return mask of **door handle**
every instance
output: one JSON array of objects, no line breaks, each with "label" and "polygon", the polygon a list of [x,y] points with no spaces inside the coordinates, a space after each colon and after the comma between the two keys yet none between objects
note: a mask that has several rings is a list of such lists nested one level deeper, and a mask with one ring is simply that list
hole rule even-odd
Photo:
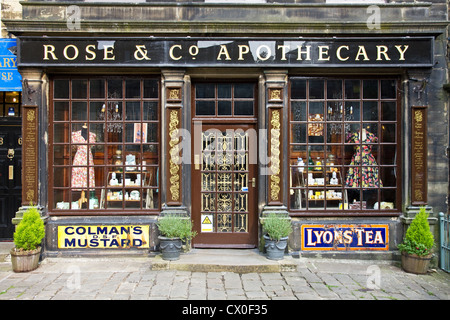
[{"label": "door handle", "polygon": [[7,158],[11,160],[14,158],[14,153],[15,155],[14,149],[8,149]]},{"label": "door handle", "polygon": [[252,179],[252,187],[256,187],[256,179],[254,176]]},{"label": "door handle", "polygon": [[198,155],[194,155],[194,160],[195,170],[199,170],[200,168],[200,156]]}]

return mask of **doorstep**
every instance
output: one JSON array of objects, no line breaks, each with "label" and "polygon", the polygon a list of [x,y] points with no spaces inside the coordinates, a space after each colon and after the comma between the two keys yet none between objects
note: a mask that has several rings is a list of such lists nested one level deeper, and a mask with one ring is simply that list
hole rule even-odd
[{"label": "doorstep", "polygon": [[258,249],[193,249],[186,253],[182,253],[179,260],[171,261],[163,260],[161,254],[151,258],[152,270],[174,270],[185,271],[208,272],[218,272],[253,273],[292,271],[297,270],[297,263],[291,255],[285,255],[284,259],[275,261],[267,259],[265,255],[261,254]]}]

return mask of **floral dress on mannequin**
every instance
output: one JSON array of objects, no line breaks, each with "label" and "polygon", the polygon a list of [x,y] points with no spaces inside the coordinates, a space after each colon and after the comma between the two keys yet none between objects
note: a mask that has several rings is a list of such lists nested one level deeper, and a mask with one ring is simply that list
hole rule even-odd
[{"label": "floral dress on mannequin", "polygon": [[[73,160],[72,175],[72,190],[84,190],[88,188],[88,175],[89,177],[89,187],[91,188],[95,186],[95,182],[93,162],[93,157],[92,153],[90,149],[88,150],[87,142],[82,133],[83,129],[78,131],[72,132],[72,143],[77,145],[77,150]],[[89,132],[89,143],[96,143],[96,134]],[[87,167],[88,165],[88,159],[89,161],[89,176]],[[85,129],[87,133],[87,129]]]},{"label": "floral dress on mannequin", "polygon": [[374,143],[378,141],[378,138],[371,132],[366,131],[362,133],[362,139],[358,132],[352,133],[347,140],[350,142],[358,144],[352,157],[350,165],[356,167],[350,167],[346,179],[346,186],[355,188],[360,187],[366,188],[377,187],[382,187],[382,182],[379,176],[379,172],[375,158],[371,152],[372,150],[372,145],[363,143]]}]

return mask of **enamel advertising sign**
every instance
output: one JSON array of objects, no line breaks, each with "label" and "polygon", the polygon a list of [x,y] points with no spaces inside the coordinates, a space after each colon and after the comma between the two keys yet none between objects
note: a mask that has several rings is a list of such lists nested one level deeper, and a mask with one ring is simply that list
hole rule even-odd
[{"label": "enamel advertising sign", "polygon": [[138,249],[149,248],[149,225],[77,225],[69,225],[65,226],[58,226],[58,248],[63,249],[123,249],[134,248]]},{"label": "enamel advertising sign", "polygon": [[389,239],[388,237],[389,225],[351,225],[331,224],[329,225],[301,225],[302,242],[301,245],[303,251],[330,250],[389,250]]}]

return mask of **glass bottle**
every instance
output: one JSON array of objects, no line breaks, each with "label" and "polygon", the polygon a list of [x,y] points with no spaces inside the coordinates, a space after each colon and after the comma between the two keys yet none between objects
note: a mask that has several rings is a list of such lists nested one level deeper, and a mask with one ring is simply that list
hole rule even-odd
[{"label": "glass bottle", "polygon": [[311,156],[311,147],[308,147],[309,155],[308,159],[308,163],[309,167],[308,168],[309,170],[313,170],[314,163]]}]

